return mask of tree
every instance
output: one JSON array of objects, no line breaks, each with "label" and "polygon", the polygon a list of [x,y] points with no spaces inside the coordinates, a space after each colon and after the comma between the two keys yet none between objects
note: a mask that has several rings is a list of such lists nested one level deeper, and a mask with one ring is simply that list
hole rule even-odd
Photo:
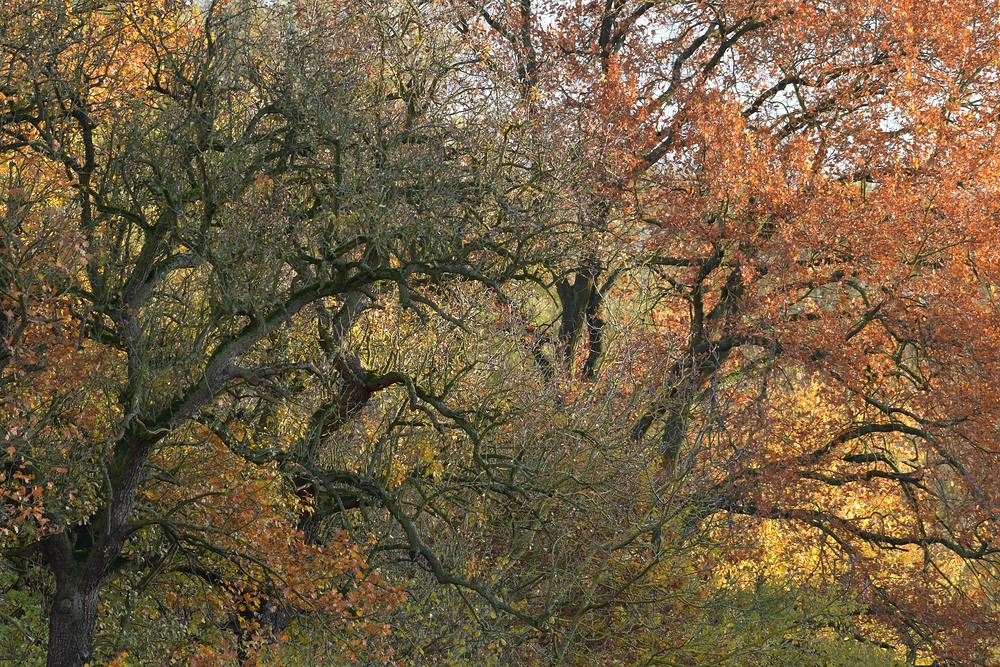
[{"label": "tree", "polygon": [[860,3],[442,2],[22,2],[0,9],[0,149],[4,208],[0,273],[0,434],[4,440],[2,584],[12,590],[0,641],[39,632],[27,601],[46,596],[49,665],[81,665],[92,659],[218,663],[300,661],[520,664],[795,664],[938,659],[969,665],[994,659],[995,529],[996,316],[995,9],[990,3],[872,7]]},{"label": "tree", "polygon": [[[489,48],[506,54],[495,61],[562,135],[584,134],[592,175],[573,184],[610,231],[632,248],[591,262],[592,266],[615,265],[657,305],[647,315],[659,341],[660,395],[635,418],[633,437],[655,446],[665,477],[686,477],[688,500],[707,523],[732,514],[743,529],[778,522],[793,534],[810,534],[842,555],[844,571],[865,591],[866,608],[899,631],[913,658],[925,647],[960,662],[991,655],[994,617],[988,598],[995,564],[992,417],[991,380],[995,280],[995,191],[992,66],[985,57],[996,37],[996,8],[989,4],[875,7],[852,3],[513,3],[455,3]],[[564,329],[579,331],[586,321],[573,294],[584,272],[558,286]],[[801,394],[812,396],[809,408],[796,400]]]},{"label": "tree", "polygon": [[[241,609],[232,620],[243,651],[262,622],[281,630],[281,619],[264,613],[333,586],[323,605],[341,623],[394,603],[395,594],[366,569],[343,536],[318,541],[310,519],[323,511],[317,493],[319,457],[311,440],[332,433],[382,388],[407,386],[415,403],[435,403],[405,377],[370,373],[341,344],[366,309],[393,297],[424,318],[436,310],[437,285],[453,274],[490,285],[523,263],[534,218],[518,214],[518,183],[532,174],[505,165],[502,146],[480,145],[492,124],[474,125],[479,93],[464,87],[459,69],[405,9],[372,7],[367,18],[349,16],[332,3],[68,3],[41,1],[5,5],[2,22],[2,150],[7,169],[3,280],[3,437],[8,456],[3,510],[12,522],[3,549],[7,559],[41,562],[56,581],[49,619],[48,665],[81,665],[91,659],[101,593],[112,580],[144,591],[161,577],[195,579]],[[295,408],[315,406],[298,439],[291,436]],[[515,223],[495,219],[501,202]],[[295,476],[296,487],[277,485],[281,475]],[[379,636],[379,624],[354,625]],[[412,40],[421,48],[394,50]]]}]

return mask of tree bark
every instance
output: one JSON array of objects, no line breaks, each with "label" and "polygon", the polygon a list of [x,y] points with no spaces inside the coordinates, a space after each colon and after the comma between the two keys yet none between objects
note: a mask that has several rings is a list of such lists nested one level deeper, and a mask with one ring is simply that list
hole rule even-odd
[{"label": "tree bark", "polygon": [[604,353],[604,338],[603,334],[605,322],[601,315],[605,295],[611,288],[619,274],[619,270],[614,270],[602,286],[598,287],[596,280],[598,273],[595,273],[595,281],[592,287],[585,313],[588,330],[588,354],[583,371],[583,377],[593,379],[596,375]]},{"label": "tree bark", "polygon": [[558,360],[563,369],[568,371],[572,366],[576,351],[586,319],[586,307],[590,299],[590,294],[593,287],[593,277],[583,270],[579,270],[575,274],[573,283],[566,279],[560,281],[555,285],[562,310],[557,353]]},{"label": "tree bark", "polygon": [[98,612],[98,595],[99,589],[97,585],[89,585],[72,576],[57,578],[57,589],[50,613],[47,667],[81,667],[90,661],[93,651],[92,639]]},{"label": "tree bark", "polygon": [[93,652],[93,638],[98,612],[100,587],[123,549],[128,522],[132,511],[143,466],[148,457],[149,445],[137,437],[118,444],[113,461],[110,488],[104,487],[107,504],[92,515],[90,521],[76,530],[65,530],[42,540],[41,547],[46,563],[56,582],[56,593],[50,610],[47,667],[82,667],[91,660]]},{"label": "tree bark", "polygon": [[[575,271],[572,284],[567,277],[556,283],[557,294],[562,310],[556,356],[558,361],[566,372],[572,370],[575,354],[593,306],[595,316],[601,301],[593,302],[592,295],[597,288],[595,281],[603,269],[600,263],[595,257],[591,257]],[[600,335],[598,330],[598,341]]]}]

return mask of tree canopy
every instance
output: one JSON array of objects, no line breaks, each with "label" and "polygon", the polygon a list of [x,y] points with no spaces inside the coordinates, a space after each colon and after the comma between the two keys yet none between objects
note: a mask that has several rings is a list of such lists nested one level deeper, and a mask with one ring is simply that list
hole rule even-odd
[{"label": "tree canopy", "polygon": [[15,0],[0,7],[0,297],[0,657],[57,667],[91,664],[714,665],[998,665],[1000,378],[999,69],[1000,5],[990,0],[939,2],[428,0],[413,3],[358,0]]}]

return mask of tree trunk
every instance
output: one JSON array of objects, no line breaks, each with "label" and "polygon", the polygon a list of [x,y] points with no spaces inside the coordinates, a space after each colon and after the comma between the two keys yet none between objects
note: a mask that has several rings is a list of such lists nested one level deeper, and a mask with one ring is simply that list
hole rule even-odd
[{"label": "tree trunk", "polygon": [[590,307],[599,308],[600,301],[592,302],[592,294],[597,288],[595,282],[602,270],[601,263],[592,255],[575,272],[572,284],[567,277],[556,283],[557,296],[562,308],[560,329],[556,353],[557,360],[567,372],[572,370],[575,354],[590,312]]},{"label": "tree trunk", "polygon": [[141,472],[149,450],[149,444],[134,438],[118,444],[111,476],[113,492],[105,488],[109,504],[95,511],[86,524],[47,536],[41,542],[41,549],[48,567],[56,580],[56,593],[50,610],[47,667],[81,667],[91,660],[93,652],[93,636],[97,619],[100,587],[123,549],[129,517],[133,508]]},{"label": "tree trunk", "polygon": [[583,371],[583,376],[591,380],[596,376],[598,368],[604,353],[604,338],[603,334],[605,322],[601,316],[601,313],[605,295],[611,288],[619,274],[619,270],[614,270],[602,286],[598,287],[596,279],[599,272],[595,274],[595,281],[592,287],[585,314],[588,328],[588,354]]},{"label": "tree trunk", "polygon": [[562,310],[558,341],[556,354],[558,363],[567,371],[571,370],[577,348],[586,319],[586,309],[594,283],[593,276],[588,274],[587,270],[581,269],[575,273],[573,283],[568,278],[560,280],[556,285],[557,294]]},{"label": "tree trunk", "polygon": [[82,667],[90,660],[93,652],[92,642],[98,611],[98,585],[86,586],[71,577],[58,581],[56,595],[50,611],[49,640],[46,667]]}]

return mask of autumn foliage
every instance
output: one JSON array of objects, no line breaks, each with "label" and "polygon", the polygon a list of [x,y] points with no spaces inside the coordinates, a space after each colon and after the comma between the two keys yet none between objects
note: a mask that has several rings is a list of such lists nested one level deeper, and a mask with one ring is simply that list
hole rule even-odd
[{"label": "autumn foliage", "polygon": [[0,7],[0,657],[57,667],[89,664],[718,665],[999,665],[997,591],[1000,443],[1000,267],[999,4],[991,0],[932,2],[433,0],[427,2],[18,0]]}]

